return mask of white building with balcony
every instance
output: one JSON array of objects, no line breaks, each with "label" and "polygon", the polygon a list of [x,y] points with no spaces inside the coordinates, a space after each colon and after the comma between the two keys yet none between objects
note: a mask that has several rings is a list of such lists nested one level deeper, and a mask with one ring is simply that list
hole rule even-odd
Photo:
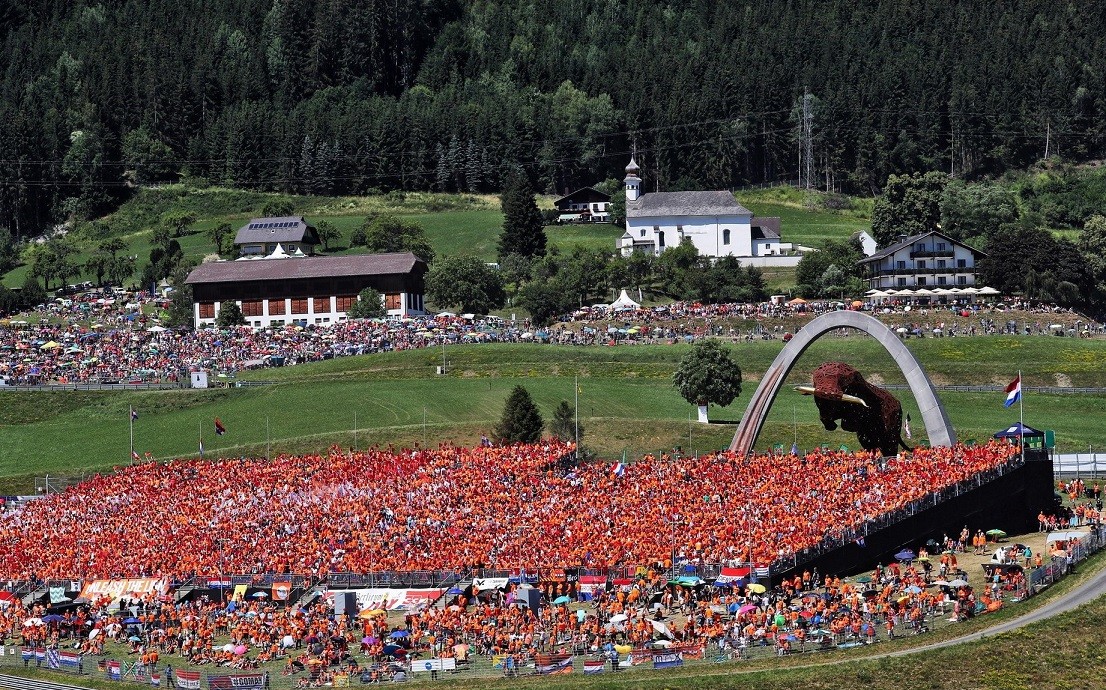
[{"label": "white building with balcony", "polygon": [[903,239],[857,262],[864,268],[870,288],[879,290],[961,288],[977,286],[977,264],[986,254],[936,231],[931,231]]}]

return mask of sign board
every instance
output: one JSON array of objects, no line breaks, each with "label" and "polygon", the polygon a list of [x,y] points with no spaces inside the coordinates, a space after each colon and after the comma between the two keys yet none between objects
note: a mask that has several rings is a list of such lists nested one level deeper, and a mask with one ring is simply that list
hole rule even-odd
[{"label": "sign board", "polygon": [[1055,430],[1044,430],[1044,444],[1046,448],[1055,448]]},{"label": "sign board", "polygon": [[456,669],[456,659],[451,657],[446,658],[434,658],[413,660],[411,663],[411,672],[431,672],[452,671]]},{"label": "sign board", "polygon": [[196,371],[190,373],[191,388],[201,388],[205,389],[208,388],[208,376],[206,371]]}]

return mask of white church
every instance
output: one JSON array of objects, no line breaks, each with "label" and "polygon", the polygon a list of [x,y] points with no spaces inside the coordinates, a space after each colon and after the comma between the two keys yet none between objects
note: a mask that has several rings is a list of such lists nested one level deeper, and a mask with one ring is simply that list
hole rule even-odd
[{"label": "white church", "polygon": [[616,243],[623,257],[639,252],[656,255],[687,240],[696,247],[701,255],[712,257],[777,257],[792,246],[780,244],[780,218],[755,218],[752,212],[737,202],[733,194],[727,191],[694,191],[641,193],[640,168],[633,157],[626,168],[625,186],[626,202],[626,231]]}]

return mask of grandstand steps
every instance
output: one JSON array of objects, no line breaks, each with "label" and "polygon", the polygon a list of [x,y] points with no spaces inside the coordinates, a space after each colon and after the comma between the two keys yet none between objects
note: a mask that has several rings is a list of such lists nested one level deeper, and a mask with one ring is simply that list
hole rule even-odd
[{"label": "grandstand steps", "polygon": [[326,589],[326,585],[318,585],[314,587],[307,588],[299,598],[295,599],[292,608],[296,609],[307,606],[315,600],[325,595]]},{"label": "grandstand steps", "polygon": [[191,584],[186,584],[176,589],[174,596],[174,603],[178,604],[187,600],[192,592],[197,588]]},{"label": "grandstand steps", "polygon": [[30,593],[23,596],[22,599],[23,604],[28,607],[41,600],[41,599],[49,594],[49,589],[44,587],[35,590]]},{"label": "grandstand steps", "polygon": [[[441,595],[440,595],[431,606],[434,608],[444,609],[448,603],[454,598],[448,594],[449,588],[444,588]],[[463,590],[467,590],[473,583],[473,579],[464,579],[451,586]]]}]

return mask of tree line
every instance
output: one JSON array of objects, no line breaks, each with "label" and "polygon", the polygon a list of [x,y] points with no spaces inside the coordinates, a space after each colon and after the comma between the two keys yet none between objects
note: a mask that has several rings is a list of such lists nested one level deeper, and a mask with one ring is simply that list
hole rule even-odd
[{"label": "tree line", "polygon": [[[1077,162],[1103,157],[1106,91],[1106,7],[1032,2],[995,4],[890,2],[833,3],[756,0],[742,3],[569,0],[540,7],[518,0],[464,3],[459,0],[73,0],[9,0],[0,9],[0,223],[18,237],[34,235],[66,219],[96,217],[115,207],[135,186],[181,180],[310,194],[343,194],[385,190],[497,191],[520,164],[538,190],[559,192],[618,175],[634,145],[644,161],[645,189],[728,188],[797,176],[800,150],[810,151],[808,184],[835,191],[876,194],[890,175],[939,170],[970,179],[1022,168],[1049,155]],[[807,136],[799,126],[806,115],[812,124]]]}]

